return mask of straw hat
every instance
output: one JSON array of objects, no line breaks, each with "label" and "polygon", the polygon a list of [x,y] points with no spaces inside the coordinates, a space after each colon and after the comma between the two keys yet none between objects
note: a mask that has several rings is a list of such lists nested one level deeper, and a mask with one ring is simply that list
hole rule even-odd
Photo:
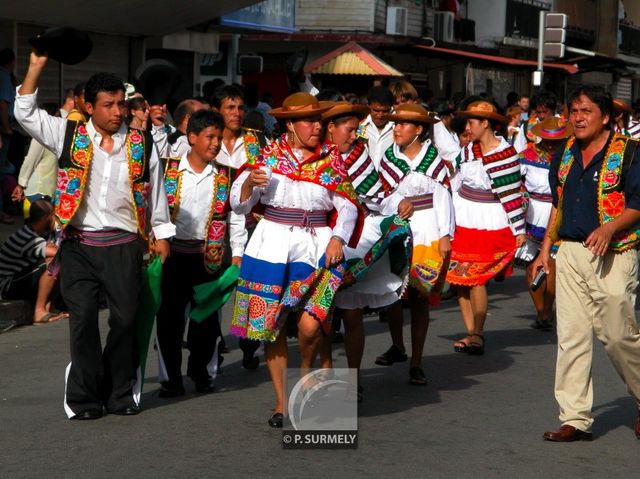
[{"label": "straw hat", "polygon": [[429,114],[429,112],[420,105],[416,104],[410,104],[406,103],[398,106],[393,113],[385,115],[385,120],[396,122],[411,122],[427,124],[433,124],[438,122],[439,120]]},{"label": "straw hat", "polygon": [[332,108],[334,102],[320,102],[313,96],[308,93],[298,92],[287,97],[280,108],[272,109],[268,113],[275,118],[280,119],[301,119],[315,116],[319,116],[323,113]]},{"label": "straw hat", "polygon": [[496,107],[492,104],[486,101],[476,101],[471,103],[470,103],[464,111],[458,111],[457,114],[470,118],[483,119],[489,119],[497,121],[504,124],[508,124],[508,118],[498,113]]},{"label": "straw hat", "polygon": [[633,111],[632,107],[623,100],[616,97],[613,101],[614,110],[616,110],[619,114],[619,112],[628,113],[633,113]]},{"label": "straw hat", "polygon": [[541,138],[544,140],[563,140],[573,135],[573,128],[571,124],[562,120],[562,119],[554,116],[534,125],[531,129],[532,134]]},{"label": "straw hat", "polygon": [[[335,118],[345,116],[353,116],[357,117],[359,121],[363,120],[370,112],[370,108],[365,105],[352,104],[345,101],[340,101],[338,102],[334,102],[332,108],[321,114],[322,121],[326,121]],[[319,103],[325,103],[324,101]]]}]

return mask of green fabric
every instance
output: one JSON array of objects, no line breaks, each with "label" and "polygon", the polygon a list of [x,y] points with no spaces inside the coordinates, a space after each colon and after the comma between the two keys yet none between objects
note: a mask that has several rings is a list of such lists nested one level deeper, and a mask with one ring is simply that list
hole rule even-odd
[{"label": "green fabric", "polygon": [[195,304],[192,308],[190,314],[190,319],[198,323],[200,323],[211,316],[214,312],[220,309],[228,300],[234,291],[240,271],[238,266],[232,265],[226,269],[224,273],[217,279],[213,281],[195,286],[193,299]]},{"label": "green fabric", "polygon": [[141,289],[136,317],[137,335],[140,365],[142,379],[141,390],[144,382],[145,369],[150,339],[156,314],[160,306],[161,299],[162,264],[159,257],[142,270],[142,282]]}]

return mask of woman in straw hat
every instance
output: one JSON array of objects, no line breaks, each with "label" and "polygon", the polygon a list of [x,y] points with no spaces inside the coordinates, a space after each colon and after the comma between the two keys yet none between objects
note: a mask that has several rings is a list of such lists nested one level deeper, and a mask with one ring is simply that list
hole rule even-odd
[{"label": "woman in straw hat", "polygon": [[360,208],[356,194],[343,169],[342,160],[335,146],[322,144],[320,115],[332,106],[323,104],[307,93],[295,93],[285,100],[282,107],[270,111],[271,115],[285,122],[287,133],[249,158],[232,187],[230,201],[234,211],[242,216],[261,206],[264,214],[249,241],[244,255],[239,278],[231,330],[236,336],[265,341],[265,354],[276,397],[274,413],[268,421],[271,427],[282,427],[284,404],[283,373],[287,366],[287,344],[283,324],[289,310],[301,311],[297,322],[302,370],[309,369],[330,326],[327,316],[336,290],[342,283],[344,244],[356,245]]},{"label": "woman in straw hat", "polygon": [[[536,272],[532,268],[532,262],[539,253],[541,244],[544,237],[552,206],[551,190],[549,184],[549,169],[553,153],[563,141],[572,135],[573,131],[572,125],[555,116],[535,125],[531,132],[542,140],[520,153],[521,172],[528,197],[528,203],[526,211],[526,229],[527,241],[517,250],[516,259],[526,263],[527,281],[528,286],[533,280]],[[535,307],[537,315],[533,326],[537,329],[551,330],[553,326],[552,317],[552,310],[555,298],[555,261],[550,261],[550,271],[543,283],[535,291],[529,290]]]},{"label": "woman in straw hat", "polygon": [[[382,214],[391,214],[398,210],[400,201],[409,200],[415,209],[411,221],[413,253],[409,272],[407,295],[410,304],[412,352],[409,371],[410,385],[427,385],[422,365],[422,355],[429,323],[429,302],[436,304],[444,281],[446,266],[451,248],[450,238],[454,231],[453,208],[449,186],[448,169],[428,137],[429,131],[428,126],[438,121],[418,104],[404,104],[397,107],[393,114],[388,115],[388,120],[394,122],[394,144],[388,148],[382,159],[379,172],[382,184],[388,196],[383,202]],[[402,334],[402,319],[388,318],[393,345],[386,354],[405,355]]]},{"label": "woman in straw hat", "polygon": [[613,120],[615,132],[633,138],[640,138],[640,123],[631,119],[631,116],[634,112],[633,108],[623,100],[616,98],[613,100],[614,112],[614,116]]},{"label": "woman in straw hat", "polygon": [[[406,240],[410,233],[409,227],[405,220],[413,213],[413,205],[408,201],[401,201],[397,208],[398,216],[383,216],[379,211],[381,206],[372,198],[383,192],[377,171],[367,149],[367,142],[360,132],[359,123],[370,112],[367,106],[339,102],[322,115],[326,131],[325,141],[336,145],[341,154],[350,179],[359,196],[360,200],[368,209],[359,243],[355,248],[345,247],[345,257],[350,265],[349,272],[357,274],[355,285],[341,290],[336,296],[335,305],[344,310],[343,317],[345,329],[344,343],[348,367],[360,369],[365,339],[363,320],[363,307],[380,308],[388,306],[399,300],[404,281],[403,266],[407,264],[410,253]],[[359,384],[357,398],[362,401],[362,388]],[[394,258],[393,263],[395,267],[392,272],[390,253]]]},{"label": "woman in straw hat", "polygon": [[460,114],[469,118],[468,127],[474,140],[463,149],[456,162],[457,173],[454,179],[454,200],[456,226],[452,249],[451,263],[447,279],[453,285],[457,286],[459,303],[468,335],[454,343],[455,351],[480,355],[484,353],[484,324],[486,319],[488,303],[486,283],[494,277],[502,278],[511,273],[515,251],[525,240],[525,223],[523,199],[521,189],[520,165],[516,151],[503,137],[496,136],[495,131],[507,124],[507,118],[497,113],[494,105],[485,101],[476,101],[468,105]]}]

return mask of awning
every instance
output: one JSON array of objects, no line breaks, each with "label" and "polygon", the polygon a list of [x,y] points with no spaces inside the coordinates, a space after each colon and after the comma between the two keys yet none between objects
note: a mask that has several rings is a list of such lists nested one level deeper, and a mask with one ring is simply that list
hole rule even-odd
[{"label": "awning", "polygon": [[[447,54],[504,64],[509,65],[526,67],[535,69],[537,66],[537,61],[519,59],[478,53],[460,50],[437,47],[431,47],[424,45],[416,45],[413,47],[425,51],[431,51],[443,54]],[[570,74],[576,74],[580,69],[575,65],[544,62],[544,68],[550,68],[562,70]]]},{"label": "awning", "polygon": [[354,42],[350,42],[325,55],[305,66],[304,73],[319,74],[342,75],[394,76],[399,77],[404,75],[361,46]]},{"label": "awning", "polygon": [[106,2],[76,0],[63,2],[47,0],[2,0],[0,11],[0,18],[21,22],[57,26],[73,26],[88,31],[136,36],[153,36],[176,32],[208,22],[225,14],[260,2],[257,0],[189,0],[188,2],[175,0],[113,0]]}]

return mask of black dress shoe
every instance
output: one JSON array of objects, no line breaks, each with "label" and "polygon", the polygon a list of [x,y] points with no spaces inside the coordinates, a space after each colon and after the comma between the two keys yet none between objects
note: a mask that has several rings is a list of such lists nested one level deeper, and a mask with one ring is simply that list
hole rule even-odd
[{"label": "black dress shoe", "polygon": [[136,415],[140,413],[140,409],[138,407],[132,406],[128,406],[111,412],[113,414],[123,416],[131,416]]},{"label": "black dress shoe", "polygon": [[94,420],[103,417],[103,409],[93,408],[92,409],[88,409],[84,411],[73,416],[72,419],[77,420]]},{"label": "black dress shoe", "polygon": [[273,428],[282,428],[283,426],[283,414],[281,413],[275,413],[269,418],[268,422],[269,426]]},{"label": "black dress shoe", "polygon": [[181,385],[180,387],[170,386],[166,384],[162,384],[158,394],[159,398],[173,398],[185,395],[185,390]]},{"label": "black dress shoe", "polygon": [[206,380],[198,381],[195,382],[195,389],[197,393],[205,394],[214,392],[215,390],[213,382],[210,378]]}]

